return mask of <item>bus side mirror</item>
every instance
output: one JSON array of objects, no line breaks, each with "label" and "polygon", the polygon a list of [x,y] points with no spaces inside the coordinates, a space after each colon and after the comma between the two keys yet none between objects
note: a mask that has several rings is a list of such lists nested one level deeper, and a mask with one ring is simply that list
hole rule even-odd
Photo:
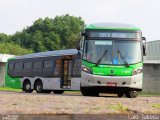
[{"label": "bus side mirror", "polygon": [[77,46],[76,47],[79,52],[81,49],[80,41],[81,41],[83,35],[82,34],[84,33],[80,33],[79,35],[79,39],[77,41]]},{"label": "bus side mirror", "polygon": [[81,50],[80,41],[78,40],[77,44],[77,48],[78,52],[77,55],[81,55]]},{"label": "bus side mirror", "polygon": [[78,41],[77,44],[77,49],[79,52],[80,48],[80,41]]},{"label": "bus side mirror", "polygon": [[146,38],[144,37],[142,37],[143,43],[143,56],[146,56]]}]

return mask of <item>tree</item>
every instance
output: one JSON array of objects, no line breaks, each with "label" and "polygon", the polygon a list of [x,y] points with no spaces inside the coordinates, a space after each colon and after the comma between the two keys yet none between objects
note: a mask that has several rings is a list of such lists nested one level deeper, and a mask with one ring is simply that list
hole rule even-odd
[{"label": "tree", "polygon": [[54,20],[53,21],[54,27],[54,31],[60,36],[61,42],[61,47],[64,48],[75,48],[76,46],[77,41],[80,39],[80,35],[79,37],[80,31],[81,33],[84,27],[84,22],[81,17],[78,17],[70,16],[67,14],[63,16],[56,16]]},{"label": "tree", "polygon": [[23,48],[32,49],[34,53],[35,52],[38,52],[52,50],[67,49],[72,48],[76,48],[77,41],[80,39],[79,33],[83,30],[84,26],[84,22],[81,17],[76,17],[65,14],[67,15],[57,16],[54,19],[46,17],[45,19],[40,18],[33,23],[34,24],[24,29],[20,32],[16,32],[15,34],[11,36],[3,35],[0,34],[0,41],[2,41],[14,43],[21,46]]},{"label": "tree", "polygon": [[30,53],[32,53],[34,52],[30,49],[25,49],[16,44],[12,43],[3,42],[1,43],[0,44],[0,52],[4,54],[20,55],[28,54]]},{"label": "tree", "polygon": [[45,19],[40,18],[33,23],[34,24],[24,29],[23,31],[15,33],[15,34],[11,36],[10,41],[11,42],[13,42],[19,45],[24,48],[31,49],[35,52],[38,52],[52,50],[56,50],[68,48],[76,48],[76,44],[77,42],[80,38],[79,34],[83,29],[84,25],[84,21],[79,17],[70,16],[67,14],[68,15],[56,16],[54,19],[46,17]]},{"label": "tree", "polygon": [[10,41],[10,37],[12,36],[2,33],[0,33],[0,42],[6,42]]}]

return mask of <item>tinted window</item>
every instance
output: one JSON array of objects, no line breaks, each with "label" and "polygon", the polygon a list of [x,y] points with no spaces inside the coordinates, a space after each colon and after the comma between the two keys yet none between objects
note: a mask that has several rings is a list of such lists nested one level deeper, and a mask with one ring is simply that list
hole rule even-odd
[{"label": "tinted window", "polygon": [[24,63],[24,69],[31,69],[32,67],[32,62],[26,62],[28,63]]},{"label": "tinted window", "polygon": [[18,70],[24,69],[23,68],[23,64],[21,63],[16,63],[15,65],[15,69]]},{"label": "tinted window", "polygon": [[80,76],[81,74],[81,59],[76,59],[74,60],[73,61],[73,67],[72,76]]},{"label": "tinted window", "polygon": [[53,61],[44,61],[44,68],[52,68],[53,66]]},{"label": "tinted window", "polygon": [[14,63],[9,63],[9,69],[12,70],[14,69]]},{"label": "tinted window", "polygon": [[42,68],[42,62],[34,62],[34,68],[37,69]]}]

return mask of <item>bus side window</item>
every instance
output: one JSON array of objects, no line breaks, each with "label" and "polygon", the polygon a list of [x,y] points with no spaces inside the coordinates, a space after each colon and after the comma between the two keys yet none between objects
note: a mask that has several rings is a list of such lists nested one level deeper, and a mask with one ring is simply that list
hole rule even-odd
[{"label": "bus side window", "polygon": [[24,64],[24,68],[25,70],[29,70],[32,69],[32,62],[27,62],[25,63]]},{"label": "bus side window", "polygon": [[81,73],[81,59],[75,59],[72,70],[72,76],[75,77],[80,77]]},{"label": "bus side window", "polygon": [[16,76],[14,74],[15,70],[14,66],[15,68],[15,64],[13,63],[9,63],[8,66],[8,70],[7,71],[10,76]]},{"label": "bus side window", "polygon": [[53,60],[48,60],[44,61],[43,73],[44,71],[45,73],[45,75],[50,76],[52,76],[54,72],[55,66],[55,61]]},{"label": "bus side window", "polygon": [[42,62],[34,62],[34,69],[41,69],[43,65]]},{"label": "bus side window", "polygon": [[16,63],[15,66],[15,70],[21,71],[23,68],[23,63]]},{"label": "bus side window", "polygon": [[44,68],[52,68],[53,66],[53,61],[44,61]]},{"label": "bus side window", "polygon": [[17,63],[15,63],[15,67],[14,74],[15,78],[17,76],[20,76],[18,77],[22,76],[23,67],[23,63],[21,62]]},{"label": "bus side window", "polygon": [[9,63],[8,67],[10,71],[11,70],[14,70],[14,63]]}]

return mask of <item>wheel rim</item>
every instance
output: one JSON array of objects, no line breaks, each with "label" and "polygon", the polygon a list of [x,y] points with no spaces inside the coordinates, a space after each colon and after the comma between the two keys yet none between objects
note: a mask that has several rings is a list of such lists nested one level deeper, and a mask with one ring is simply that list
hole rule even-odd
[{"label": "wheel rim", "polygon": [[37,91],[41,91],[42,88],[41,85],[37,85]]},{"label": "wheel rim", "polygon": [[26,83],[26,89],[29,90],[31,86],[30,86],[29,82],[27,85]]},{"label": "wheel rim", "polygon": [[130,94],[135,97],[136,95],[137,97],[138,92],[136,91],[130,91]]}]

